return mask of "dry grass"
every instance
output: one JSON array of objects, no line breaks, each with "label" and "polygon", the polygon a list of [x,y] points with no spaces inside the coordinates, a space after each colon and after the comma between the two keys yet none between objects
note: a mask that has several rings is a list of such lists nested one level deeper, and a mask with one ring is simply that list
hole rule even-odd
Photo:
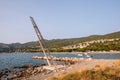
[{"label": "dry grass", "polygon": [[105,63],[104,63],[100,65],[96,65],[93,69],[89,70],[84,70],[70,73],[65,75],[66,74],[62,74],[58,77],[54,77],[47,79],[50,80],[120,80],[120,60],[116,60],[118,61],[115,61],[114,65],[111,67],[107,67]]},{"label": "dry grass", "polygon": [[120,60],[117,60],[114,62],[115,66],[114,64],[115,67],[120,69]]}]

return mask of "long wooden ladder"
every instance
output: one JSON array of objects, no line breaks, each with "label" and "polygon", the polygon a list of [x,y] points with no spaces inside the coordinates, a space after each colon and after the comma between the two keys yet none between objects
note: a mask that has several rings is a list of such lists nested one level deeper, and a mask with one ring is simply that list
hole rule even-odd
[{"label": "long wooden ladder", "polygon": [[[42,35],[41,34],[41,33],[36,24],[33,18],[33,17],[30,16],[30,19],[32,23],[34,29],[39,40],[39,43],[41,48],[43,52],[45,57],[46,57],[46,60],[49,66],[51,66],[52,65],[48,58],[49,57],[50,58],[52,58],[49,51],[46,46],[45,43],[45,42]],[[52,60],[53,59],[51,59],[51,60]]]}]

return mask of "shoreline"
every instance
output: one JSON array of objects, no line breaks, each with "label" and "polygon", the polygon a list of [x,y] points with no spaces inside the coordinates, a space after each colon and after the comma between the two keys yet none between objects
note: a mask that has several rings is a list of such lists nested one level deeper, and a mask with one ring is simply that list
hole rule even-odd
[{"label": "shoreline", "polygon": [[[60,71],[56,72],[52,72],[48,74],[44,75],[40,77],[40,74],[37,75],[29,78],[26,80],[48,80],[48,78],[55,77],[59,77],[59,76],[67,74],[73,72],[82,70],[87,69],[91,69],[95,67],[97,65],[102,65],[106,64],[106,66],[113,66],[115,61],[117,60],[109,59],[108,60],[104,59],[96,59],[88,60],[90,59],[85,59],[83,60],[78,63],[76,63],[72,65],[68,66],[64,69]],[[120,59],[116,59],[118,60]]]},{"label": "shoreline", "polygon": [[[88,55],[89,53],[92,54],[98,54],[96,53],[101,54],[116,54],[114,53],[119,54],[120,52],[120,51],[87,51]],[[85,53],[87,52],[49,52],[52,54],[76,54]],[[10,53],[8,54],[13,53],[17,53],[15,54],[24,53],[37,53],[35,54],[39,53],[37,54],[42,54],[42,52],[0,52],[0,54],[5,53]]]},{"label": "shoreline", "polygon": [[[65,65],[65,68],[60,70],[61,71],[57,71],[57,72],[49,70],[43,69],[44,68],[42,67],[46,65],[32,66],[34,65],[28,65],[20,67],[13,67],[15,68],[8,70],[10,69],[5,69],[0,71],[0,76],[2,76],[2,78],[0,78],[0,79],[4,78],[3,79],[11,78],[9,79],[15,80],[19,80],[23,79],[28,80],[44,80],[52,76],[52,77],[62,75],[60,74],[65,74],[76,71],[85,69],[89,69],[93,68],[97,65],[107,64],[105,65],[107,66],[111,66],[115,64],[113,63],[117,60],[120,60],[118,59],[85,59],[81,60],[78,62],[74,64]],[[10,78],[11,73],[12,75]]]},{"label": "shoreline", "polygon": [[[93,54],[99,53],[102,54],[106,54],[104,53],[108,54],[107,53],[109,54],[114,53],[112,54],[117,53],[118,53],[119,55],[120,51],[87,51],[87,54],[88,53]],[[86,52],[50,52],[52,54],[57,54],[61,53],[65,54],[63,53],[67,54],[70,53],[68,54],[72,53],[76,53],[77,54],[82,53],[86,53]]]}]

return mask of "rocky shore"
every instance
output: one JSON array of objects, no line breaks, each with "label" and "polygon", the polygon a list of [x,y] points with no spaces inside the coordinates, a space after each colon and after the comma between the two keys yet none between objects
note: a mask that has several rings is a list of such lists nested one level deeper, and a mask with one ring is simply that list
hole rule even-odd
[{"label": "rocky shore", "polygon": [[[59,70],[63,70],[65,67],[70,65],[71,65],[69,62],[69,65],[68,64],[60,65],[52,66],[48,66],[45,64],[40,65],[36,66],[30,65],[25,65],[20,67],[16,67],[9,69],[8,68],[0,70],[0,80],[30,80],[30,77],[33,77],[39,74],[40,76],[38,77],[41,77],[49,74],[50,73],[54,72],[55,70],[55,72]],[[49,69],[50,68],[52,69]]]},{"label": "rocky shore", "polygon": [[[73,64],[82,60],[83,59],[77,58],[67,58],[69,57],[62,58],[58,58],[54,57],[53,60],[56,61],[60,61],[61,63],[61,61],[65,63],[62,63],[62,66],[61,64],[52,66],[51,67],[46,65],[46,64],[39,65],[35,66],[31,65],[25,65],[20,67],[16,67],[9,69],[5,68],[7,69],[4,69],[0,70],[0,80],[28,80],[26,79],[30,80],[27,78],[34,76],[38,74],[41,75],[39,77],[43,75],[47,75],[46,74],[48,75],[48,73],[54,72],[54,71],[62,69],[62,70],[66,67],[71,65],[72,64]],[[32,58],[37,59],[41,59],[46,60],[46,57],[33,56]],[[52,58],[48,58],[49,60]]]},{"label": "rocky shore", "polygon": [[67,67],[61,70],[56,72],[52,72],[48,74],[41,76],[41,74],[37,74],[36,76],[28,78],[28,80],[49,80],[50,77],[59,77],[66,74],[77,71],[79,71],[87,69],[91,69],[98,65],[107,66],[113,66],[115,61],[117,60],[115,59],[93,59],[91,60],[87,59],[83,59],[83,60],[79,62],[72,65],[66,66]]},{"label": "rocky shore", "polygon": [[43,70],[43,66],[45,66],[45,64],[41,64],[43,65],[35,66],[31,65],[27,65],[20,67],[15,67],[11,69],[4,69],[0,70],[0,80],[25,80],[31,76],[33,76],[37,74],[46,74],[52,71],[44,69]]},{"label": "rocky shore", "polygon": [[15,67],[11,69],[6,69],[0,70],[0,80],[47,80],[48,77],[57,76],[62,75],[60,74],[65,74],[71,72],[80,70],[85,69],[89,69],[95,67],[97,65],[106,64],[106,66],[112,66],[116,60],[112,59],[90,59],[92,60],[88,59],[85,59],[81,60],[82,61],[76,63],[72,65],[71,64],[63,65],[65,66],[61,68],[56,71],[55,70],[51,70],[44,68],[47,66],[44,64],[38,66],[28,65],[27,65],[19,67]]}]

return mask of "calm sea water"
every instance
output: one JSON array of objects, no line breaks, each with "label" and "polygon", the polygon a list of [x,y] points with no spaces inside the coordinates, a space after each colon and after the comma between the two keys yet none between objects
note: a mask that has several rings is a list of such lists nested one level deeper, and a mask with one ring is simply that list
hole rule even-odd
[{"label": "calm sea water", "polygon": [[[47,62],[43,60],[33,59],[32,60],[32,56],[45,56],[43,54],[37,53],[8,53],[10,54],[6,53],[0,53],[0,69],[9,68],[14,68],[12,67],[27,65],[27,64],[38,65],[46,63]],[[98,59],[120,59],[120,54],[114,54],[116,53],[112,54],[90,54],[93,58]],[[58,53],[56,54],[52,54],[53,56],[58,57],[81,57],[75,54],[67,54],[69,53],[63,54]]]}]

